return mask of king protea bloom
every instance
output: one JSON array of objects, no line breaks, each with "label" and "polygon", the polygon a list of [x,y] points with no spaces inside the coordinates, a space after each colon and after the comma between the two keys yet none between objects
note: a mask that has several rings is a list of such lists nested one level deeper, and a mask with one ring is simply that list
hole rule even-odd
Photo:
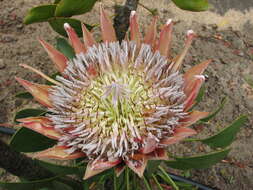
[{"label": "king protea bloom", "polygon": [[21,65],[31,70],[54,84],[50,86],[32,83],[16,77],[18,82],[26,88],[34,97],[40,103],[48,109],[48,115],[19,119],[21,125],[57,141],[57,145],[36,154],[37,157],[64,160],[69,160],[84,157],[88,162],[84,178],[88,178],[110,168],[115,167],[115,172],[119,175],[127,166],[142,178],[148,160],[167,160],[166,147],[196,133],[196,131],[188,127],[200,119],[206,117],[209,113],[191,110],[199,90],[205,78],[202,74],[211,61],[206,61],[193,67],[183,74],[179,72],[184,58],[195,35],[192,30],[188,30],[185,46],[180,54],[171,60],[170,49],[173,22],[169,20],[162,28],[158,39],[156,28],[157,18],[155,17],[147,30],[144,39],[139,30],[136,13],[132,12],[130,18],[130,37],[121,42],[117,41],[112,23],[101,7],[100,19],[103,42],[97,43],[84,25],[82,26],[84,43],[81,42],[72,27],[68,24],[63,24],[76,55],[74,59],[69,60],[60,52],[43,40],[39,40],[62,75],[54,79],[27,65]]}]

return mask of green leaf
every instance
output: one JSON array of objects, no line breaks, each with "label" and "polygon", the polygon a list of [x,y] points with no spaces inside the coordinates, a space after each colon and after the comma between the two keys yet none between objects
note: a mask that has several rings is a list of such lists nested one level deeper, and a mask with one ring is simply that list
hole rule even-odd
[{"label": "green leaf", "polygon": [[10,145],[11,147],[17,151],[22,152],[32,152],[41,151],[51,147],[56,144],[56,141],[48,138],[34,131],[24,127],[22,127],[15,133],[11,140]]},{"label": "green leaf", "polygon": [[202,122],[207,122],[213,118],[222,110],[224,106],[227,102],[227,99],[228,98],[224,97],[221,102],[220,106],[212,113],[210,114],[206,117],[200,120]]},{"label": "green leaf", "polygon": [[189,157],[175,157],[175,160],[170,161],[166,161],[166,164],[170,167],[177,169],[185,170],[192,169],[196,169],[207,168],[217,163],[226,157],[230,150],[231,149],[222,149],[224,150],[216,151],[212,152],[208,154],[195,156]]},{"label": "green leaf", "polygon": [[223,148],[228,146],[232,143],[236,136],[241,126],[244,125],[247,120],[247,117],[245,116],[241,116],[230,125],[215,135],[205,139],[201,140],[200,141],[205,144],[206,144],[212,148],[216,148],[218,147]]},{"label": "green leaf", "polygon": [[191,107],[190,111],[192,111],[195,107],[196,106],[201,102],[205,93],[205,87],[203,84],[202,87],[201,87],[197,96],[195,100],[196,103]]},{"label": "green leaf", "polygon": [[175,5],[184,10],[194,11],[198,12],[199,11],[206,11],[208,8],[209,7],[208,2],[207,0],[172,0],[175,4]]},{"label": "green leaf", "polygon": [[58,181],[53,181],[52,184],[53,182],[53,186],[55,190],[74,190],[74,189],[66,184],[63,183]]},{"label": "green leaf", "polygon": [[53,187],[52,181],[56,179],[58,177],[52,177],[54,178],[42,179],[44,180],[39,180],[28,182],[11,183],[6,183],[0,182],[0,187],[5,188],[9,190],[33,190],[40,189],[46,187],[48,188]]},{"label": "green leaf", "polygon": [[129,169],[127,166],[125,169],[125,174],[126,186],[126,190],[130,190],[130,186],[129,177],[129,172],[130,174]]},{"label": "green leaf", "polygon": [[75,53],[73,48],[72,47],[68,42],[66,39],[62,38],[57,37],[59,38],[55,39],[57,40],[56,48],[62,53],[69,59],[73,59],[75,57]]},{"label": "green leaf", "polygon": [[160,166],[161,161],[159,160],[149,160],[147,166],[145,170],[145,175],[148,177],[152,177],[152,174],[157,171],[159,164]]},{"label": "green leaf", "polygon": [[18,118],[19,119],[29,117],[33,117],[42,115],[47,112],[47,111],[39,109],[24,109],[16,113],[15,118],[14,116],[14,120],[16,123]]},{"label": "green leaf", "polygon": [[[59,175],[76,174],[80,175],[80,169],[82,168],[82,169],[84,173],[84,167],[76,167],[67,166],[59,165],[43,161],[39,160],[37,160],[38,164],[42,166],[50,171],[55,174]],[[81,174],[82,176],[83,174],[83,173]]]},{"label": "green leaf", "polygon": [[[123,172],[119,175],[121,176],[118,176],[117,178],[116,173],[115,171],[113,173],[114,179],[115,177],[117,182],[116,183],[117,188],[113,188],[117,190],[126,189],[126,183],[125,176],[125,172]],[[134,173],[132,181],[133,189],[136,189],[137,190],[136,185],[137,187],[137,181],[136,179],[137,177]],[[115,170],[115,168],[113,169]]]},{"label": "green leaf", "polygon": [[55,0],[54,3],[54,4],[58,4],[61,0]]},{"label": "green leaf", "polygon": [[159,168],[161,172],[160,178],[161,177],[162,177],[164,181],[165,181],[173,187],[173,189],[178,190],[180,189],[178,187],[175,183],[167,173],[160,165]]},{"label": "green leaf", "polygon": [[157,178],[154,174],[151,174],[154,180],[154,181],[156,184],[159,190],[164,190],[161,185]]},{"label": "green leaf", "polygon": [[143,181],[145,186],[147,190],[152,190],[152,189],[149,183],[148,179],[145,178],[145,176],[143,176]]},{"label": "green leaf", "polygon": [[197,102],[195,103],[200,103],[202,100],[205,93],[205,86],[203,85],[200,89],[198,94],[195,100]]},{"label": "green leaf", "polygon": [[[22,127],[14,134],[9,145],[13,148],[18,151],[23,152],[34,152],[43,150],[48,148],[52,146],[57,142],[44,136],[36,132],[26,128]],[[43,114],[47,112],[45,110],[35,109],[25,109],[18,112],[15,117],[14,120],[15,121],[18,119],[23,118],[37,116],[43,115]]]},{"label": "green leaf", "polygon": [[19,93],[18,93],[14,96],[18,98],[29,99],[33,99],[33,96],[28,92],[21,92]]},{"label": "green leaf", "polygon": [[70,0],[61,0],[57,5],[55,13],[55,16],[60,17],[70,17],[74,15],[77,15],[85,13],[91,10],[97,0],[74,0],[76,1]]},{"label": "green leaf", "polygon": [[[82,37],[82,33],[81,22],[79,20],[71,18],[51,18],[53,19],[49,19],[49,23],[50,25],[53,29],[54,30],[61,35],[67,37],[67,34],[63,27],[64,23],[67,23],[71,25],[74,29],[79,37]],[[85,24],[88,29],[90,30],[92,27],[92,26]]]},{"label": "green leaf", "polygon": [[25,16],[24,21],[25,24],[30,24],[38,22],[44,22],[48,20],[50,18],[54,17],[55,9],[56,9],[56,5],[52,4],[48,4],[50,5],[44,5],[36,7],[33,8],[29,10],[28,14]]}]

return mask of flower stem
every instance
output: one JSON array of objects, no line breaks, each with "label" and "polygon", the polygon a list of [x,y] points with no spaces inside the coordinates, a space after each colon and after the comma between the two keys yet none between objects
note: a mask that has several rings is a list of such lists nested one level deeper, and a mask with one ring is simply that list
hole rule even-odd
[{"label": "flower stem", "polygon": [[146,180],[145,176],[143,176],[144,183],[147,189],[148,190],[152,190],[147,179]]},{"label": "flower stem", "polygon": [[134,172],[133,177],[133,189],[137,189],[137,183],[136,174]]},{"label": "flower stem", "polygon": [[175,184],[175,183],[170,177],[164,169],[160,166],[157,167],[161,170],[161,171],[164,176],[164,178],[168,184],[169,182],[170,186],[171,184],[172,186],[175,190],[179,190],[178,186]]},{"label": "flower stem", "polygon": [[163,190],[162,186],[161,186],[156,177],[153,173],[152,176],[154,180],[157,185],[159,190]]},{"label": "flower stem", "polygon": [[114,190],[117,190],[117,179],[115,171],[114,172],[114,177],[113,182],[114,186]]},{"label": "flower stem", "polygon": [[126,183],[126,190],[130,190],[129,176],[129,169],[127,166],[125,171]]}]

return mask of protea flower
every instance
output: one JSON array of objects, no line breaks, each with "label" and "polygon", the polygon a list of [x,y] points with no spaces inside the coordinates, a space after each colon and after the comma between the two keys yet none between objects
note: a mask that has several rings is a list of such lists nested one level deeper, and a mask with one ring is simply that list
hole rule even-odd
[{"label": "protea flower", "polygon": [[191,68],[184,75],[179,72],[183,60],[195,35],[190,29],[187,33],[186,44],[181,54],[171,60],[170,56],[170,47],[173,22],[169,20],[162,28],[158,40],[156,28],[157,17],[154,18],[143,40],[139,30],[136,13],[132,12],[130,18],[130,38],[119,43],[116,39],[116,35],[111,22],[102,8],[100,18],[103,42],[97,43],[83,24],[83,31],[84,45],[79,39],[72,27],[68,24],[63,24],[77,56],[72,60],[68,60],[65,56],[43,40],[40,41],[61,74],[54,80],[37,70],[26,65],[21,65],[32,70],[53,83],[51,86],[32,83],[16,77],[18,82],[30,92],[38,102],[47,107],[50,114],[43,116],[20,119],[21,125],[55,140],[59,143],[53,147],[38,153],[36,157],[68,160],[83,157],[88,161],[84,179],[88,178],[114,166],[118,176],[127,166],[141,177],[149,160],[167,160],[166,147],[196,133],[196,131],[188,127],[200,119],[207,116],[208,112],[189,111],[194,103],[201,85],[204,81],[203,72],[208,65],[210,61],[206,61]]}]

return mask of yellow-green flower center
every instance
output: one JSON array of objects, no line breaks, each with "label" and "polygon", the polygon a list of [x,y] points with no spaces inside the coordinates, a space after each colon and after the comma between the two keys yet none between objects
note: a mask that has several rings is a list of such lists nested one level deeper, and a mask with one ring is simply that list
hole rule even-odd
[{"label": "yellow-green flower center", "polygon": [[93,127],[98,126],[102,128],[103,133],[105,133],[108,135],[119,132],[114,130],[116,128],[126,128],[131,123],[135,127],[139,128],[144,125],[143,117],[142,114],[146,104],[147,108],[149,106],[147,103],[152,92],[148,88],[148,87],[143,80],[142,76],[138,76],[137,73],[133,73],[133,70],[128,70],[125,72],[119,71],[108,73],[103,73],[91,81],[90,85],[84,92],[83,98],[80,102],[80,108],[88,110],[90,113],[90,115],[83,119],[90,120],[90,126]]}]

